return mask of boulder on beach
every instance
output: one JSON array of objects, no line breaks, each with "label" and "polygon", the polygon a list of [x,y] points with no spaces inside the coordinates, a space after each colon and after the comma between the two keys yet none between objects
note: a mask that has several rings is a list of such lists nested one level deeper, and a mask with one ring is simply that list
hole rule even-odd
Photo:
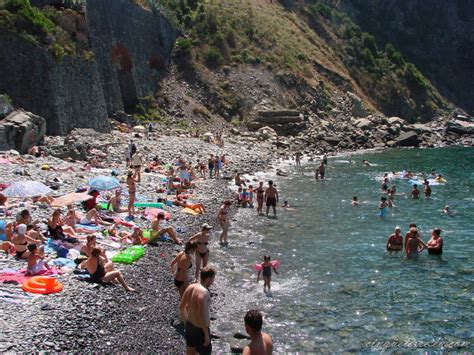
[{"label": "boulder on beach", "polygon": [[447,131],[456,133],[462,135],[470,135],[474,134],[474,123],[462,120],[456,119],[455,120],[451,120],[447,122]]},{"label": "boulder on beach", "polygon": [[0,149],[5,150],[14,149],[23,154],[27,152],[32,147],[38,144],[42,139],[46,133],[46,121],[45,119],[30,112],[27,112],[23,110],[16,110],[8,115],[6,118],[0,121]]},{"label": "boulder on beach", "polygon": [[363,101],[355,94],[351,92],[347,92],[347,96],[352,100],[352,103],[351,112],[354,117],[364,117],[368,116],[369,113],[365,107]]},{"label": "boulder on beach", "polygon": [[419,143],[419,138],[417,132],[415,131],[411,131],[401,134],[398,138],[397,136],[396,141],[398,146],[409,147],[418,147],[420,142]]}]

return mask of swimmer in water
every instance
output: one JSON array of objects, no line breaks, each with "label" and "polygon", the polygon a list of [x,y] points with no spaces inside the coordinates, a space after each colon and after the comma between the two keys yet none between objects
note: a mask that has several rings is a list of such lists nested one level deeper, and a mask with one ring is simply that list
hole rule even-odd
[{"label": "swimmer in water", "polygon": [[353,198],[351,204],[353,206],[359,206],[359,201],[357,196],[353,196]]},{"label": "swimmer in water", "polygon": [[387,198],[385,197],[381,197],[381,201],[379,205],[379,217],[384,220],[386,219],[388,213],[387,206]]},{"label": "swimmer in water", "polygon": [[425,179],[423,184],[424,186],[424,193],[426,198],[429,198],[431,195],[431,191],[432,193],[431,187],[429,185],[429,181],[426,179]]},{"label": "swimmer in water", "polygon": [[258,271],[257,278],[257,283],[259,282],[261,273],[263,275],[264,283],[264,293],[266,293],[268,288],[268,292],[270,292],[271,285],[269,284],[271,283],[272,269],[277,275],[278,273],[275,268],[272,264],[271,261],[271,257],[268,255],[264,255],[263,260],[264,258],[264,261],[261,265],[262,269]]},{"label": "swimmer in water", "polygon": [[372,163],[368,162],[368,160],[363,160],[363,165],[366,166],[371,166],[371,164]]},{"label": "swimmer in water", "polygon": [[435,228],[432,232],[432,234],[431,238],[427,244],[428,252],[428,254],[433,255],[441,255],[442,253],[443,243],[443,239],[440,235],[440,234],[442,230],[439,228]]},{"label": "swimmer in water", "polygon": [[406,242],[405,250],[406,252],[407,258],[417,258],[422,251],[428,248],[428,247],[420,238],[419,240],[419,235],[418,231],[416,227],[411,227],[410,230],[410,234]]},{"label": "swimmer in water", "polygon": [[452,213],[450,209],[450,206],[449,205],[445,205],[445,206],[442,210],[443,213],[447,215],[452,215]]},{"label": "swimmer in water", "polygon": [[419,199],[420,192],[417,187],[417,184],[415,184],[414,183],[413,188],[410,195],[413,199]]},{"label": "swimmer in water", "polygon": [[403,250],[403,238],[401,234],[401,228],[400,226],[396,226],[394,233],[390,235],[387,241],[386,248],[387,251],[399,251]]}]

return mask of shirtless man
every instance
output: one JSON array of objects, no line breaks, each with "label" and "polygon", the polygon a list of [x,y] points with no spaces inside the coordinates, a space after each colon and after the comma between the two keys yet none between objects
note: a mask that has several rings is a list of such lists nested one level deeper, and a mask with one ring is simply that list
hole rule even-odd
[{"label": "shirtless man", "polygon": [[273,182],[271,179],[268,183],[269,187],[265,190],[264,198],[267,206],[266,213],[267,217],[271,206],[273,209],[274,216],[276,217],[276,205],[278,201],[278,193],[277,189],[273,187]]},{"label": "shirtless man", "polygon": [[415,184],[414,183],[413,188],[410,195],[413,199],[419,199],[420,192],[417,187],[417,184]]},{"label": "shirtless man", "polygon": [[396,226],[394,233],[390,235],[387,241],[386,248],[387,251],[401,251],[403,248],[403,238],[401,234],[401,230],[400,226]]},{"label": "shirtless man", "polygon": [[424,186],[424,193],[426,198],[429,198],[431,195],[431,191],[432,193],[431,187],[429,185],[429,181],[426,179],[425,179],[423,184]]},{"label": "shirtless man", "polygon": [[184,293],[179,307],[180,311],[180,318],[185,324],[186,354],[190,355],[198,353],[201,354],[212,354],[212,346],[210,336],[210,293],[208,289],[214,281],[216,273],[215,269],[211,267],[206,267],[201,269],[200,278],[200,283],[191,284],[187,288]]},{"label": "shirtless man", "polygon": [[418,257],[419,253],[428,248],[426,244],[420,239],[418,237],[419,235],[417,230],[415,226],[409,229],[411,233],[406,242],[405,250],[408,258],[414,258]]},{"label": "shirtless man", "polygon": [[257,212],[259,215],[263,214],[263,206],[265,190],[263,187],[263,182],[261,181],[260,180],[258,188],[253,191],[256,193],[257,203]]},{"label": "shirtless man", "polygon": [[248,345],[244,347],[243,351],[243,355],[253,355],[259,354],[268,355],[272,354],[273,350],[273,344],[271,336],[261,331],[262,326],[263,322],[261,312],[257,310],[249,310],[246,314],[244,318],[245,325],[246,331],[250,336],[251,341]]},{"label": "shirtless man", "polygon": [[176,233],[173,227],[169,226],[169,227],[162,228],[160,224],[160,222],[165,220],[165,215],[163,212],[159,212],[157,216],[152,220],[151,227],[152,231],[151,232],[151,237],[149,243],[150,244],[155,244],[157,240],[165,234],[166,234],[171,238],[172,238],[175,243],[180,245],[182,244],[182,240],[181,239],[177,237]]}]

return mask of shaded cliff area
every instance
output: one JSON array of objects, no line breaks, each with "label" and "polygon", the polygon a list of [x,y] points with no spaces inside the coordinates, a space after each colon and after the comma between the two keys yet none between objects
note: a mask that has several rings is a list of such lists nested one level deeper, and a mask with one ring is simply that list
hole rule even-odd
[{"label": "shaded cliff area", "polygon": [[406,58],[414,63],[426,77],[430,79],[441,93],[452,102],[474,115],[474,37],[474,2],[463,0],[434,0],[430,1],[422,0],[390,0],[378,1],[356,0],[343,0],[344,8],[362,29],[373,34],[379,43],[393,43],[403,54]]},{"label": "shaded cliff area", "polygon": [[65,134],[77,127],[93,128],[99,131],[109,131],[110,127],[107,117],[119,110],[127,110],[138,103],[138,99],[153,93],[168,60],[177,32],[165,17],[133,4],[127,0],[87,0],[85,13],[62,8],[57,11],[50,7],[40,12],[25,0],[7,0],[0,18],[0,92],[8,94],[15,105],[40,115],[46,119],[48,134]]}]

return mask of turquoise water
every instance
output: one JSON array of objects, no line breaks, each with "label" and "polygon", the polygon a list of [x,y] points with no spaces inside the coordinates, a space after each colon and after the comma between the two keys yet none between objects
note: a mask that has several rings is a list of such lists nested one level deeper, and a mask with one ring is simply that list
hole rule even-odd
[{"label": "turquoise water", "polygon": [[[294,352],[317,351],[336,352],[349,351],[366,352],[384,350],[414,351],[439,349],[443,346],[469,345],[457,351],[474,351],[474,178],[474,148],[445,148],[425,150],[395,150],[354,156],[352,165],[344,157],[329,159],[326,181],[315,181],[312,172],[315,166],[287,167],[291,176],[274,178],[280,193],[280,201],[287,200],[295,208],[292,212],[279,209],[277,219],[256,216],[255,210],[243,209],[239,211],[230,233],[230,247],[222,248],[216,243],[212,246],[211,259],[219,268],[219,292],[226,292],[226,302],[217,313],[211,329],[224,337],[214,342],[214,349],[228,352],[233,331],[243,331],[243,316],[249,308],[259,308],[266,314],[264,329],[273,336],[276,351]],[[432,187],[432,198],[413,200],[408,197],[411,186],[404,180],[391,180],[397,187],[395,205],[384,222],[377,216],[380,197],[380,180],[384,172],[407,170],[426,172],[434,168],[448,180],[446,184]],[[391,254],[384,251],[387,237],[398,223],[405,235],[409,223],[417,223],[423,240],[427,242],[434,227],[443,228],[444,253],[441,257],[422,254],[418,260],[407,260],[403,253]],[[267,254],[281,261],[279,275],[272,275],[272,297],[264,295],[262,281],[257,286],[256,275],[251,266]],[[450,204],[455,216],[444,215],[441,210],[445,204]],[[352,195],[357,195],[362,204],[358,207],[351,207]],[[365,158],[377,166],[364,167],[361,162]]]}]

